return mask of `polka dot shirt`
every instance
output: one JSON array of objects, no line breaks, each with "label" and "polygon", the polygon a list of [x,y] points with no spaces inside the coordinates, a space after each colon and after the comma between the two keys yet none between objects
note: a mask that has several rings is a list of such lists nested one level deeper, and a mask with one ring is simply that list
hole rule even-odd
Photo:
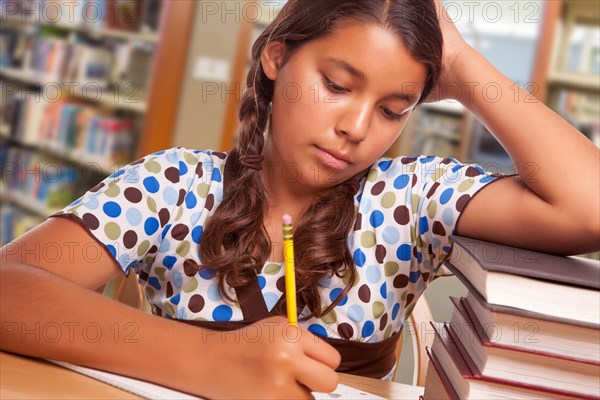
[{"label": "polka dot shirt", "polygon": [[[351,290],[331,312],[321,318],[313,318],[300,324],[317,335],[366,342],[382,341],[401,329],[420,295],[435,276],[444,274],[440,265],[452,248],[448,237],[453,233],[458,217],[475,193],[502,175],[488,173],[478,165],[465,165],[452,158],[417,156],[378,160],[362,180],[355,201],[357,219],[348,241],[356,266],[358,279]],[[223,199],[223,173],[227,153],[173,148],[149,155],[114,173],[54,216],[70,215],[79,218],[93,236],[109,250],[127,275],[132,269],[137,275],[154,313],[169,318],[211,321],[233,321],[244,319],[239,305],[226,302],[220,295],[216,277],[205,271],[194,273],[192,268],[200,263],[198,248],[205,224]],[[284,285],[284,268],[280,263],[266,262],[258,276],[258,282],[269,310],[273,307],[282,293]],[[320,281],[318,287],[324,307],[331,303],[347,284],[343,279],[334,276]],[[235,291],[228,287],[229,294],[235,299]],[[306,307],[300,316],[308,313]]]}]

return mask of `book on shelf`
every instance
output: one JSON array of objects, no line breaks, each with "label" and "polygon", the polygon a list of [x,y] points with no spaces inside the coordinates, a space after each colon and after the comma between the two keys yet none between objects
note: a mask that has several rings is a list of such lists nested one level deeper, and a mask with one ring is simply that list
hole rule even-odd
[{"label": "book on shelf", "polygon": [[468,353],[461,349],[459,344],[451,333],[451,326],[447,324],[433,323],[435,338],[432,346],[428,351],[430,362],[426,378],[425,399],[437,399],[441,398],[454,399],[551,399],[580,398],[594,398],[594,396],[584,395],[542,386],[531,385],[526,372],[517,382],[483,374],[477,369],[468,357]]},{"label": "book on shelf", "polygon": [[544,315],[548,318],[556,318],[561,320],[596,328],[600,325],[600,262],[582,257],[552,255],[459,236],[453,236],[454,250],[446,265],[472,292],[477,293],[488,303],[498,306],[510,307]]}]

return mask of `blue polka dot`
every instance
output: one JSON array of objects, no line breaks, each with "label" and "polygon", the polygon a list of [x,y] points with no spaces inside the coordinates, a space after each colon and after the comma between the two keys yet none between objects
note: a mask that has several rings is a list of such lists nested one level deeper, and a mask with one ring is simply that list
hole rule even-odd
[{"label": "blue polka dot", "polygon": [[[341,288],[336,288],[332,290],[331,291],[329,297],[331,302],[332,302],[341,294],[342,290]],[[347,294],[338,304],[338,306],[342,306],[345,305],[348,299],[348,298]]]},{"label": "blue polka dot", "polygon": [[427,217],[420,217],[419,220],[419,231],[421,235],[425,233],[429,230]]},{"label": "blue polka dot", "polygon": [[440,246],[441,242],[438,238],[433,237],[432,239],[431,237],[431,245],[433,250],[435,250]]},{"label": "blue polka dot", "polygon": [[272,292],[268,292],[263,295],[268,311],[272,310],[275,305],[279,299],[280,296]]},{"label": "blue polka dot", "polygon": [[136,265],[137,261],[138,260],[133,260],[135,261],[130,262],[125,269],[125,271],[127,274],[129,270]]},{"label": "blue polka dot", "polygon": [[81,197],[69,204],[69,208],[70,207],[77,205],[81,203],[83,199],[83,197]]},{"label": "blue polka dot", "polygon": [[170,270],[171,270],[175,264],[176,260],[177,260],[176,257],[172,256],[166,256],[163,260],[163,265],[167,267],[169,271]]},{"label": "blue polka dot", "polygon": [[216,302],[221,300],[221,297],[219,292],[218,285],[217,283],[212,283],[207,289],[207,296],[211,301]]},{"label": "blue polka dot", "polygon": [[110,217],[114,218],[118,217],[121,213],[121,208],[118,203],[111,201],[107,202],[103,205],[103,210],[106,215]]},{"label": "blue polka dot", "polygon": [[164,253],[169,251],[170,249],[170,242],[166,239],[163,238],[163,239],[160,244],[158,251],[160,253]]},{"label": "blue polka dot", "polygon": [[233,313],[231,307],[227,305],[218,305],[214,310],[212,314],[212,317],[214,321],[229,321],[231,318]]},{"label": "blue polka dot", "polygon": [[157,277],[150,277],[148,280],[148,284],[152,287],[158,290],[162,289],[161,288],[160,282]]},{"label": "blue polka dot", "polygon": [[155,233],[157,231],[159,227],[159,223],[157,219],[156,218],[150,217],[145,221],[144,226],[144,230],[147,235],[151,235]]},{"label": "blue polka dot", "polygon": [[199,274],[203,279],[207,280],[211,280],[214,276],[214,272],[210,270],[206,269],[201,269],[203,270],[199,271]]},{"label": "blue polka dot", "polygon": [[163,192],[163,198],[165,202],[169,205],[175,205],[177,201],[179,196],[177,191],[172,187],[167,187]]},{"label": "blue polka dot", "polygon": [[388,309],[391,309],[394,303],[394,293],[393,291],[389,291],[387,294],[387,300],[386,305]]},{"label": "blue polka dot", "polygon": [[188,192],[185,197],[186,208],[191,209],[195,207],[197,203],[197,200],[195,196],[192,192]]},{"label": "blue polka dot", "polygon": [[380,281],[381,277],[381,271],[379,265],[372,265],[366,268],[366,276],[369,283],[376,283]]},{"label": "blue polka dot", "polygon": [[196,226],[192,231],[192,240],[197,244],[199,244],[203,233],[203,226]]},{"label": "blue polka dot", "polygon": [[385,171],[389,168],[392,163],[392,160],[388,160],[390,161],[383,161],[378,164],[378,167],[382,170],[380,171]]},{"label": "blue polka dot", "polygon": [[392,311],[392,316],[391,314],[392,320],[395,320],[397,318],[400,308],[400,304],[398,303],[396,303],[393,308]]},{"label": "blue polka dot", "polygon": [[382,235],[383,241],[387,244],[394,244],[398,242],[400,237],[400,233],[398,229],[396,227],[392,226],[387,226],[389,227],[384,228]]},{"label": "blue polka dot", "polygon": [[409,244],[402,244],[402,245],[398,247],[396,254],[398,259],[404,261],[408,261],[411,259],[412,249],[411,245]]},{"label": "blue polka dot", "polygon": [[421,252],[417,252],[417,262],[420,264],[422,261],[423,257]]},{"label": "blue polka dot", "polygon": [[155,177],[151,176],[152,177],[148,177],[143,180],[143,184],[146,190],[151,193],[155,193],[159,191],[160,187],[160,185],[158,181]]},{"label": "blue polka dot", "polygon": [[452,169],[452,172],[456,172],[462,168],[463,168],[464,165],[460,164],[457,164],[459,165],[455,165]]},{"label": "blue polka dot", "polygon": [[219,169],[220,168],[215,167],[214,169],[213,167],[212,177],[212,181],[219,182],[223,181],[222,180],[221,173]]},{"label": "blue polka dot", "polygon": [[140,211],[136,208],[131,208],[126,211],[126,218],[129,224],[133,226],[135,226],[139,225],[142,219],[142,215]]},{"label": "blue polka dot", "polygon": [[315,335],[323,337],[327,337],[327,333],[324,327],[320,325],[316,324],[312,324],[306,329]]},{"label": "blue polka dot", "polygon": [[409,275],[409,281],[412,283],[416,283],[420,276],[421,276],[421,272],[419,271],[411,271]]},{"label": "blue polka dot", "polygon": [[259,286],[261,290],[264,289],[264,288],[266,284],[266,278],[265,280],[264,276],[258,276],[257,278]]},{"label": "blue polka dot", "polygon": [[183,277],[180,271],[175,270],[173,273],[172,278],[173,285],[176,289],[180,289],[182,286],[183,281]]},{"label": "blue polka dot", "polygon": [[372,202],[370,198],[368,197],[364,199],[361,199],[360,202],[360,209],[363,214],[365,214],[369,212],[372,206]]},{"label": "blue polka dot", "polygon": [[378,210],[376,210],[372,212],[370,216],[369,221],[372,227],[376,228],[382,225],[384,221],[384,216],[382,212]]},{"label": "blue polka dot", "polygon": [[454,192],[453,188],[448,188],[441,194],[440,199],[440,203],[443,205],[447,203],[451,198]]},{"label": "blue polka dot", "polygon": [[386,172],[385,177],[389,179],[390,179],[393,177],[397,176],[401,169],[398,165],[394,165]]},{"label": "blue polka dot", "polygon": [[362,337],[364,338],[368,337],[372,335],[374,331],[374,325],[372,321],[366,321],[362,329]]},{"label": "blue polka dot", "polygon": [[353,258],[356,265],[360,267],[364,266],[364,265],[366,261],[366,257],[364,253],[363,253],[361,249],[356,249],[353,255]]},{"label": "blue polka dot", "polygon": [[84,203],[84,204],[87,209],[91,210],[95,210],[99,206],[99,202],[97,197],[95,196],[91,197]]},{"label": "blue polka dot", "polygon": [[361,322],[364,318],[364,310],[360,305],[356,304],[354,304],[348,308],[348,316],[352,321],[357,322]]},{"label": "blue polka dot", "polygon": [[419,159],[420,163],[427,163],[434,160],[437,157],[433,156],[429,156],[431,157],[424,157]]},{"label": "blue polka dot", "polygon": [[112,255],[112,256],[116,258],[116,250],[114,246],[110,245],[106,245],[107,248]]},{"label": "blue polka dot", "polygon": [[187,318],[187,316],[185,308],[182,307],[177,310],[177,318],[181,320],[186,320]]},{"label": "blue polka dot", "polygon": [[442,213],[442,219],[444,223],[448,226],[452,226],[454,222],[454,213],[452,209],[450,208],[446,208]]},{"label": "blue polka dot", "polygon": [[166,158],[170,163],[174,164],[178,162],[179,160],[179,156],[175,148],[174,151],[170,151],[166,154]]},{"label": "blue polka dot", "polygon": [[110,175],[109,178],[115,178],[123,174],[126,171],[123,169],[121,169],[117,171]]},{"label": "blue polka dot", "polygon": [[497,178],[496,177],[487,175],[489,176],[484,176],[484,177],[480,179],[480,183],[487,183],[492,181]]},{"label": "blue polka dot", "polygon": [[161,239],[164,239],[166,235],[170,229],[172,225],[173,224],[167,224],[164,228],[161,233]]},{"label": "blue polka dot", "polygon": [[162,150],[152,153],[152,155],[160,155],[166,152],[164,151],[166,150]]},{"label": "blue polka dot", "polygon": [[180,176],[184,175],[188,172],[188,168],[186,164],[182,161],[179,161],[179,174]]},{"label": "blue polka dot", "polygon": [[319,280],[318,283],[319,286],[327,288],[331,286],[332,279],[330,278],[332,277],[324,277]]},{"label": "blue polka dot", "polygon": [[480,166],[475,166],[474,168],[481,174],[485,174],[487,172]]},{"label": "blue polka dot", "polygon": [[217,187],[215,191],[215,201],[216,203],[220,203],[222,201],[223,197],[223,191],[222,187]]},{"label": "blue polka dot", "polygon": [[180,292],[178,292],[178,293],[171,297],[170,300],[173,304],[178,305],[180,301]]},{"label": "blue polka dot", "polygon": [[406,174],[405,174],[398,176],[394,181],[393,185],[395,189],[402,189],[407,186],[407,185],[410,181],[410,176]]},{"label": "blue polka dot", "polygon": [[383,299],[386,299],[387,297],[387,282],[384,282],[380,287],[380,294]]},{"label": "blue polka dot", "polygon": [[196,212],[191,215],[189,222],[190,220],[190,225],[192,225],[192,226],[196,224],[200,218],[201,214],[200,212]]}]

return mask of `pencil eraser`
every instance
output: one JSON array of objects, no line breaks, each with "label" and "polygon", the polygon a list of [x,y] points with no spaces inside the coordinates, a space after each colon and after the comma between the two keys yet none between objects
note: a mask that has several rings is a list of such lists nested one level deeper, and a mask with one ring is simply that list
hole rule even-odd
[{"label": "pencil eraser", "polygon": [[285,214],[282,219],[284,224],[290,224],[292,223],[292,219],[290,215],[289,214]]}]

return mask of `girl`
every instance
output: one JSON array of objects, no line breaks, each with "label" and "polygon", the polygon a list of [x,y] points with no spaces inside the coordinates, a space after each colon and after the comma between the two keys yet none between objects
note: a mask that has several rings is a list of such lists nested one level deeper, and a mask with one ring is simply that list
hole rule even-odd
[{"label": "girl", "polygon": [[[336,370],[386,379],[394,365],[394,349],[402,324],[452,248],[451,233],[553,253],[572,254],[599,250],[599,150],[557,115],[522,91],[515,102],[511,83],[463,40],[440,5],[432,0],[292,0],[253,45],[253,63],[240,109],[239,143],[229,154],[176,148],[151,154],[114,173],[64,210],[2,249],[2,324],[24,330],[54,325],[65,329],[54,341],[6,330],[1,347],[9,351],[81,364],[143,379],[209,398],[310,398],[310,391],[331,391],[337,383]],[[455,92],[455,97],[480,119],[508,151],[518,168],[515,176],[492,175],[478,166],[463,165],[454,159],[429,156],[380,158],[401,132],[413,108],[422,102],[441,99],[444,92]],[[285,213],[294,219],[299,327],[288,326],[285,317],[281,218]],[[92,291],[117,274],[135,272],[156,315],[149,315],[106,298]],[[481,88],[493,81],[507,94],[494,103],[487,101]],[[57,256],[39,257],[54,247]],[[99,335],[88,334],[91,325]]]}]

